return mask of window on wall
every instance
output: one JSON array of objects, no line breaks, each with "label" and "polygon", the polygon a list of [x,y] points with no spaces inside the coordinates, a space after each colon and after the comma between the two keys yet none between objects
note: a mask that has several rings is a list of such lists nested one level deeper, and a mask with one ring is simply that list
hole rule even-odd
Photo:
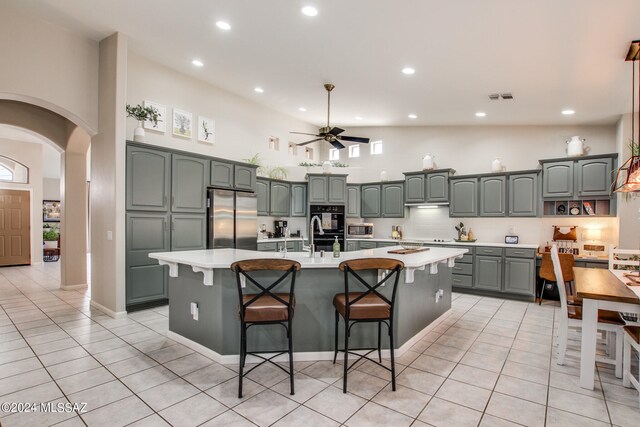
[{"label": "window on wall", "polygon": [[314,158],[314,153],[313,148],[311,148],[307,147],[306,149],[305,147],[305,158],[308,160],[313,160]]},{"label": "window on wall", "polygon": [[360,155],[360,146],[358,145],[353,145],[348,147],[349,153],[349,158],[353,158],[361,156]]},{"label": "window on wall", "polygon": [[382,143],[382,141],[372,141],[370,145],[370,151],[371,155],[375,155],[382,154],[383,150]]},{"label": "window on wall", "polygon": [[339,150],[334,148],[329,150],[329,160],[339,160],[340,156],[340,154]]},{"label": "window on wall", "polygon": [[271,136],[270,138],[269,136],[269,149],[275,151],[279,151],[279,138]]},{"label": "window on wall", "polygon": [[25,165],[10,158],[0,155],[0,182],[27,183],[29,182],[29,169]]},{"label": "window on wall", "polygon": [[294,143],[290,142],[288,145],[288,151],[290,155],[295,156],[297,155],[297,150],[298,146]]},{"label": "window on wall", "polygon": [[0,180],[3,181],[13,181],[13,172],[3,165],[0,164]]}]

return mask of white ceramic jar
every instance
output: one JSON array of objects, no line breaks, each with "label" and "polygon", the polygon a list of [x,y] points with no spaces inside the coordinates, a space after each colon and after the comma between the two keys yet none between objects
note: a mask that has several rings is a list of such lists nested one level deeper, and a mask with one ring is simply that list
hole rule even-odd
[{"label": "white ceramic jar", "polygon": [[579,136],[571,136],[571,140],[567,141],[567,155],[570,157],[575,157],[584,155],[585,149],[583,144],[585,140],[580,138]]},{"label": "white ceramic jar", "polygon": [[332,170],[332,163],[329,161],[327,160],[323,162],[322,166],[322,170],[324,174],[330,174]]},{"label": "white ceramic jar", "polygon": [[504,171],[504,167],[500,158],[497,158],[493,160],[491,164],[491,171],[494,172],[500,172]]},{"label": "white ceramic jar", "polygon": [[436,157],[430,154],[426,154],[423,158],[422,165],[423,163],[423,170],[429,170],[434,169],[434,158]]}]

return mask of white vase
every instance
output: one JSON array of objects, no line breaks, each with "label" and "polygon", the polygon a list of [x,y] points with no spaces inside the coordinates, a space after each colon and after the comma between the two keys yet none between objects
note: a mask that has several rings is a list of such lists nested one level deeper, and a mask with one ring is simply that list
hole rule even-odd
[{"label": "white vase", "polygon": [[493,160],[491,164],[491,171],[494,172],[500,172],[504,171],[504,167],[502,163],[500,158],[497,158]]},{"label": "white vase", "polygon": [[423,170],[429,170],[434,169],[434,158],[436,157],[430,154],[426,154],[424,157],[422,162]]},{"label": "white vase", "polygon": [[332,163],[329,161],[324,161],[322,165],[322,170],[324,174],[330,174],[332,170]]},{"label": "white vase", "polygon": [[138,125],[134,130],[134,141],[139,142],[144,142],[145,132],[143,125],[145,123],[142,121],[138,121]]},{"label": "white vase", "polygon": [[388,177],[388,172],[386,170],[382,170],[380,176],[380,180],[383,182],[385,182],[389,180]]},{"label": "white vase", "polygon": [[567,141],[567,156],[572,157],[583,156],[588,149],[585,149],[584,144],[583,144],[585,140],[580,138],[579,136],[572,136],[571,140]]}]

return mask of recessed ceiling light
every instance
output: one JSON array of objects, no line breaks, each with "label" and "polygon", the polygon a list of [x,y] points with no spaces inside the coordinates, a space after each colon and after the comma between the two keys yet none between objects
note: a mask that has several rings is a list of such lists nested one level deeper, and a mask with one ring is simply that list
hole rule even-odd
[{"label": "recessed ceiling light", "polygon": [[410,114],[409,113],[408,118],[413,119],[417,119],[417,115],[415,114]]},{"label": "recessed ceiling light", "polygon": [[192,62],[193,66],[202,67],[204,65],[203,62],[197,59],[192,60]]},{"label": "recessed ceiling light", "polygon": [[364,119],[360,116],[356,116],[355,119],[358,120],[362,120]]},{"label": "recessed ceiling light", "polygon": [[406,67],[402,69],[402,73],[406,75],[413,75],[415,73],[415,69],[410,67]]},{"label": "recessed ceiling light", "polygon": [[260,87],[256,87],[255,86],[254,91],[258,93],[263,93],[264,91],[264,89]]},{"label": "recessed ceiling light", "polygon": [[316,16],[318,14],[318,10],[315,8],[311,6],[305,6],[307,7],[303,7],[302,10],[301,10],[304,15],[312,17]]},{"label": "recessed ceiling light", "polygon": [[299,107],[299,111],[304,112],[305,112],[308,110],[304,107]]},{"label": "recessed ceiling light", "polygon": [[571,115],[575,114],[575,111],[574,110],[566,109],[568,110],[563,110],[562,113],[564,115]]},{"label": "recessed ceiling light", "polygon": [[231,25],[228,23],[224,21],[217,21],[216,24],[217,27],[223,30],[229,30],[231,29]]},{"label": "recessed ceiling light", "polygon": [[486,115],[486,113],[484,112],[478,112],[474,114],[477,116],[475,117],[485,117]]}]

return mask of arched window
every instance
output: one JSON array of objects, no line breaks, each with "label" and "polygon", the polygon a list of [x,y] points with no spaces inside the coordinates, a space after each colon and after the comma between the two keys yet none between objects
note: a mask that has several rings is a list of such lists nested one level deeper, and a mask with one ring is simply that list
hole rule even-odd
[{"label": "arched window", "polygon": [[0,155],[0,182],[28,183],[29,170],[26,166],[21,163],[14,160],[8,157]]},{"label": "arched window", "polygon": [[0,181],[13,181],[14,176],[12,171],[6,167],[4,165],[0,164]]}]

